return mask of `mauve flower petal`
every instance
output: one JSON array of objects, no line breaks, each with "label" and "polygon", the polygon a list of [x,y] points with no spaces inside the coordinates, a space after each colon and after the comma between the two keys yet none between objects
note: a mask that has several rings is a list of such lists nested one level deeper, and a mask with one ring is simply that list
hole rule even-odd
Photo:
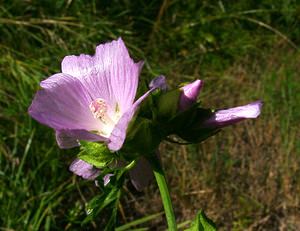
[{"label": "mauve flower petal", "polygon": [[187,109],[193,105],[196,101],[201,89],[203,85],[203,81],[199,80],[197,80],[193,82],[189,84],[188,84],[181,88],[182,92],[180,96],[179,105],[179,110],[181,110],[182,111]]},{"label": "mauve flower petal", "polygon": [[127,48],[120,37],[118,40],[103,44],[97,46],[95,55],[93,56],[86,55],[74,56],[66,56],[62,62],[62,72],[69,74],[79,79],[89,91],[93,99],[100,98],[105,100],[111,107],[112,112],[108,112],[112,114],[117,106],[121,113],[122,114],[127,111],[132,105],[136,94],[138,83],[138,77],[143,65],[143,62],[135,63],[130,57]]},{"label": "mauve flower petal", "polygon": [[110,142],[108,144],[108,148],[112,151],[118,151],[122,146],[125,140],[126,136],[126,131],[129,124],[129,123],[137,110],[139,106],[143,101],[145,99],[149,96],[151,92],[155,90],[157,88],[152,88],[139,98],[132,106],[128,111],[124,113],[118,122],[115,126],[109,138]]},{"label": "mauve flower petal", "polygon": [[89,103],[91,102],[91,98],[88,94],[85,88],[80,81],[68,75],[60,73],[61,74],[56,74],[41,82],[41,86],[43,89],[37,92],[29,109],[29,114],[35,119],[41,123],[58,130],[63,129],[73,129],[96,130],[101,129],[101,124],[95,119],[89,109]]},{"label": "mauve flower petal", "polygon": [[168,86],[167,85],[165,76],[161,75],[155,78],[149,83],[149,87],[150,89],[153,88],[159,88],[163,91],[166,91]]},{"label": "mauve flower petal", "polygon": [[80,145],[79,141],[82,140],[94,142],[97,141],[101,141],[106,142],[109,140],[108,139],[95,134],[89,132],[85,130],[68,130],[64,129],[66,130],[57,130],[56,133],[56,139],[58,144],[60,148],[65,149],[76,147]]},{"label": "mauve flower petal", "polygon": [[105,187],[108,183],[109,185],[110,179],[111,177],[115,175],[113,174],[106,174],[103,178],[104,185]]},{"label": "mauve flower petal", "polygon": [[82,160],[77,158],[71,164],[69,168],[69,170],[73,172],[75,174],[82,177],[83,178],[89,180],[93,180],[99,176],[100,174],[100,170],[96,168],[92,165]]},{"label": "mauve flower petal", "polygon": [[262,101],[255,101],[255,102],[242,106],[232,108],[224,110],[220,110],[215,112],[212,117],[205,121],[203,125],[206,127],[215,127],[219,128],[230,125],[234,124],[245,119],[252,118],[257,118],[260,114],[262,105]]},{"label": "mauve flower petal", "polygon": [[142,191],[145,187],[149,185],[149,184],[153,178],[153,174],[152,169],[149,163],[146,159],[142,157],[138,160],[137,164],[134,168],[129,171],[129,176],[130,174],[131,181],[134,186],[138,191]]}]

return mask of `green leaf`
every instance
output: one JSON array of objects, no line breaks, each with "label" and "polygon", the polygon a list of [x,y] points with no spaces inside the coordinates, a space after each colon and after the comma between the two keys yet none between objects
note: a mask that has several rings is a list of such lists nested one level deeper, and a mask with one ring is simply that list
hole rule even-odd
[{"label": "green leaf", "polygon": [[[105,208],[118,200],[120,196],[121,192],[119,188],[115,187],[116,188],[112,188],[107,194],[105,193],[94,197],[86,206],[87,217],[83,220],[83,224],[87,224],[86,223],[91,221],[92,220]],[[113,206],[113,210],[115,206]]]},{"label": "green leaf", "polygon": [[193,222],[192,223],[190,228],[185,231],[215,231],[217,230],[215,225],[212,220],[211,220],[207,217],[203,211],[199,211],[196,216]]},{"label": "green leaf", "polygon": [[171,128],[169,131],[169,132],[174,133],[179,133],[187,128],[192,127],[198,119],[198,114],[197,112],[198,108],[198,103],[195,103],[195,104],[186,110],[184,111],[179,111],[169,122],[169,127]]},{"label": "green leaf", "polygon": [[159,213],[154,214],[146,216],[145,216],[141,218],[130,222],[116,228],[115,231],[121,231],[132,230],[132,228],[131,227],[143,224],[150,221],[155,219],[159,217],[163,214],[165,213],[161,212]]},{"label": "green leaf", "polygon": [[102,144],[103,143],[89,142],[81,141],[81,145],[80,149],[81,149],[80,153],[78,154],[78,158],[83,160],[92,165],[93,165],[98,168],[102,168],[106,166],[110,163],[112,162],[115,157],[115,154],[110,152],[106,145]]},{"label": "green leaf", "polygon": [[90,200],[86,206],[87,217],[82,222],[83,225],[93,220],[97,217],[105,213],[104,217],[106,217],[106,222],[105,227],[103,231],[115,230],[115,227],[117,222],[117,218],[118,204],[120,199],[125,178],[125,171],[121,169],[114,171],[114,180],[110,182],[108,186],[101,188],[102,194],[96,196],[91,200]]}]

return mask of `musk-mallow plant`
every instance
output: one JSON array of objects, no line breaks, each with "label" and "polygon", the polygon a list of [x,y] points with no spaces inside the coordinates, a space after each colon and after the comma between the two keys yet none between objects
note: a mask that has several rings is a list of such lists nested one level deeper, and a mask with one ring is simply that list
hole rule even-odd
[{"label": "musk-mallow plant", "polygon": [[[122,39],[117,39],[119,40],[97,46],[95,55],[91,56],[83,54],[79,56],[67,56],[62,60],[61,67],[61,73],[57,73],[42,81],[40,85],[43,88],[37,92],[29,109],[29,114],[39,122],[55,129],[57,143],[62,148],[71,148],[80,145],[80,140],[100,142],[104,142],[112,152],[117,151],[121,148],[126,136],[126,130],[128,125],[139,105],[153,90],[157,88],[156,83],[142,96],[134,102],[137,90],[139,75],[144,62],[139,62],[135,63],[130,57]],[[81,159],[75,159],[71,165],[70,170],[86,179],[94,179],[101,173],[98,169]]]},{"label": "musk-mallow plant", "polygon": [[[174,89],[170,89],[164,76],[159,76],[139,89],[147,89],[142,93],[138,93],[138,84],[143,62],[136,62],[131,58],[122,38],[98,46],[93,56],[82,54],[78,56],[73,55],[67,56],[62,60],[61,71],[47,78],[40,83],[42,89],[37,92],[29,109],[29,114],[37,121],[54,129],[58,146],[62,148],[73,148],[79,146],[79,153],[70,166],[70,170],[77,175],[88,180],[94,180],[103,193],[94,198],[87,206],[88,215],[85,221],[89,221],[99,214],[104,207],[111,206],[112,213],[107,224],[107,229],[114,229],[117,223],[116,215],[117,207],[125,180],[128,174],[137,190],[141,190],[148,185],[154,175],[160,191],[169,230],[177,230],[176,221],[164,173],[160,163],[163,153],[159,153],[159,144],[164,140],[174,142],[173,137],[178,137],[185,142],[179,144],[195,143],[200,142],[217,133],[224,127],[246,119],[259,117],[262,105],[262,101],[256,101],[246,105],[228,109],[214,110],[202,107],[198,97],[203,87],[203,80],[197,80]],[[196,217],[191,226],[191,230],[214,230],[214,225],[201,211]]]}]

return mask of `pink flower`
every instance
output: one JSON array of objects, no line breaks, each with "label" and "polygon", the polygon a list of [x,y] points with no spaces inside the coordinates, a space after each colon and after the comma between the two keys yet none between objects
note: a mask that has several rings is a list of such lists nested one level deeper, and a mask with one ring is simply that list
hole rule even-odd
[{"label": "pink flower", "polygon": [[79,140],[96,141],[106,142],[110,151],[118,151],[122,146],[126,136],[126,130],[140,103],[158,86],[154,86],[142,96],[134,102],[137,90],[139,75],[143,65],[142,62],[135,63],[130,57],[127,49],[121,38],[117,40],[97,46],[95,55],[93,56],[82,54],[78,56],[71,55],[64,58],[61,65],[62,72],[53,75],[40,83],[42,90],[38,91],[29,109],[29,114],[38,121],[56,130],[56,137],[58,145],[62,148],[71,148],[79,145]]}]

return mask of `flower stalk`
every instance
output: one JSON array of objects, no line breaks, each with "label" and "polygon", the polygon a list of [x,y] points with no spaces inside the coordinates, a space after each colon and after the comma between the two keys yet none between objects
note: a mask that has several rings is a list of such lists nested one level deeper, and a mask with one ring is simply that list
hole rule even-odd
[{"label": "flower stalk", "polygon": [[166,180],[164,172],[158,159],[155,155],[153,158],[149,159],[149,161],[152,167],[154,174],[160,193],[164,208],[169,231],[176,231],[177,229],[176,221],[174,211],[172,205],[171,199]]}]

